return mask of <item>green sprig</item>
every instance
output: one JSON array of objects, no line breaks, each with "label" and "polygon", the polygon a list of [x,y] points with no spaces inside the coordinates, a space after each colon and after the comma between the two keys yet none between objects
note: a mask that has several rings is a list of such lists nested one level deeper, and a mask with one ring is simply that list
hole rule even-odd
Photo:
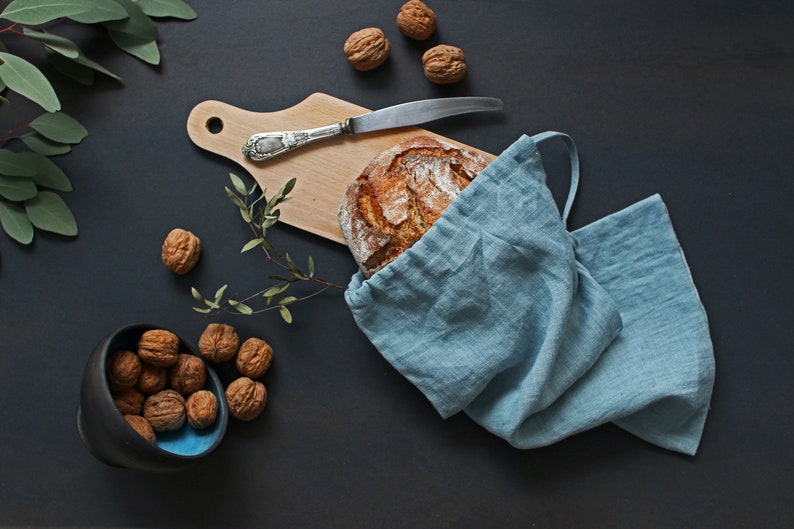
[{"label": "green sprig", "polygon": [[[314,259],[309,255],[305,267],[300,267],[289,254],[277,251],[267,238],[267,231],[278,222],[280,215],[279,206],[292,198],[287,195],[294,189],[296,179],[291,179],[268,199],[266,195],[267,189],[260,190],[257,184],[247,187],[241,178],[234,174],[230,174],[231,187],[225,187],[226,195],[238,209],[242,218],[251,228],[254,236],[241,247],[241,254],[258,248],[262,250],[267,262],[281,270],[285,275],[271,275],[267,277],[275,282],[266,288],[241,299],[231,296],[224,296],[228,285],[224,284],[209,298],[201,294],[195,287],[191,288],[192,296],[200,305],[192,308],[197,312],[212,315],[222,312],[234,314],[250,315],[272,310],[277,310],[285,323],[292,323],[293,317],[289,306],[297,302],[306,300],[322,293],[331,288],[344,289],[344,287],[316,277]],[[296,283],[311,283],[317,286],[316,290],[304,296],[285,295],[286,291]],[[257,307],[253,306],[258,300],[261,306]]]}]

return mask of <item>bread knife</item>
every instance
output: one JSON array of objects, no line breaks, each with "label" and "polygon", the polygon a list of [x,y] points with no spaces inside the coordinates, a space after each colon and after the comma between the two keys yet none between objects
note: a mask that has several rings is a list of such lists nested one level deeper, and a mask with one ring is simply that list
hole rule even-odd
[{"label": "bread knife", "polygon": [[258,161],[270,159],[315,141],[345,134],[356,134],[420,124],[451,116],[474,112],[501,110],[504,104],[500,99],[488,97],[451,97],[420,100],[396,105],[373,111],[322,127],[296,131],[265,132],[252,135],[242,149],[243,154],[253,160]]}]

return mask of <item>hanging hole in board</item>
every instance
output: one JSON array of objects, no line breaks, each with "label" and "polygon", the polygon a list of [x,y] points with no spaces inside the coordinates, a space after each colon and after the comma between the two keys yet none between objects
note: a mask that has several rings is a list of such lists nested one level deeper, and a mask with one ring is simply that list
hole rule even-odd
[{"label": "hanging hole in board", "polygon": [[206,125],[207,130],[212,134],[216,134],[220,133],[223,129],[223,122],[220,118],[216,117],[212,117],[207,120]]}]

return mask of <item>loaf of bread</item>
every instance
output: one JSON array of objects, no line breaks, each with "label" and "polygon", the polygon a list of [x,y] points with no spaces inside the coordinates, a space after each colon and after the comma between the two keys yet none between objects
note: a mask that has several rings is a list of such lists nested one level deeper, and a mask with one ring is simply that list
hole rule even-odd
[{"label": "loaf of bread", "polygon": [[490,161],[483,154],[428,136],[414,136],[406,139],[375,157],[356,180],[348,186],[339,208],[338,216],[342,232],[353,256],[366,277],[370,277],[395,259],[421,237],[441,215],[446,208]]}]

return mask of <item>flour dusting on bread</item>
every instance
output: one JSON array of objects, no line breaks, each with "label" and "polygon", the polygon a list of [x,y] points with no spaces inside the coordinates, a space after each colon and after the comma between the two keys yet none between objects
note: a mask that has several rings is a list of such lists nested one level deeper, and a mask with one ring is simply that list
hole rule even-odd
[{"label": "flour dusting on bread", "polygon": [[348,186],[339,208],[338,216],[342,232],[356,261],[365,275],[369,277],[392,261],[420,238],[441,215],[446,208],[489,162],[484,155],[429,136],[414,136],[406,139],[375,157],[356,180]]}]

